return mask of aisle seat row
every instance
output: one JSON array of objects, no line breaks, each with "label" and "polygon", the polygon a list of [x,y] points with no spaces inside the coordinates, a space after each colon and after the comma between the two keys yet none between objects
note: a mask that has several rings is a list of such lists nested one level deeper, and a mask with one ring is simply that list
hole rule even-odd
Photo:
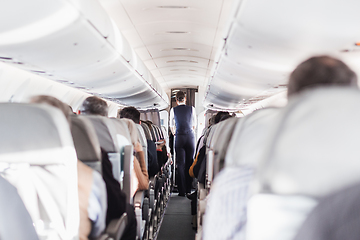
[{"label": "aisle seat row", "polygon": [[329,239],[337,234],[335,239],[358,239],[357,228],[352,226],[360,221],[360,217],[351,213],[356,211],[356,203],[360,201],[357,189],[360,180],[360,168],[358,140],[360,133],[360,110],[358,106],[360,99],[359,89],[347,87],[323,87],[309,90],[291,98],[287,106],[283,108],[270,108],[259,110],[240,119],[229,119],[212,126],[205,135],[207,154],[206,184],[200,188],[198,196],[198,226],[197,239],[259,239],[266,240],[277,239],[282,240],[301,239],[318,240]]},{"label": "aisle seat row", "polygon": [[[102,175],[102,151],[106,153],[112,165],[112,171],[114,176],[127,196],[127,201],[134,206],[137,222],[137,239],[152,239],[154,225],[153,220],[159,209],[163,209],[164,203],[168,198],[162,194],[168,194],[166,184],[161,185],[160,195],[154,195],[153,201],[160,203],[150,207],[147,191],[138,191],[134,194],[131,180],[132,176],[133,147],[131,143],[131,137],[127,126],[122,119],[113,119],[100,116],[71,116],[71,132],[67,121],[59,110],[46,105],[2,103],[0,109],[4,117],[0,120],[1,138],[0,174],[16,187],[33,221],[39,239],[77,239],[79,227],[79,211],[77,183],[77,159],[78,159]],[[125,212],[121,218],[111,222],[104,233],[99,239],[120,239],[125,230],[127,223],[127,217]],[[19,119],[26,115],[26,124],[21,124]],[[147,129],[136,127],[140,133]],[[165,177],[163,173],[159,174],[158,179]],[[155,191],[150,183],[149,191]],[[144,138],[139,140],[144,145]],[[157,222],[161,216],[157,215]]]}]

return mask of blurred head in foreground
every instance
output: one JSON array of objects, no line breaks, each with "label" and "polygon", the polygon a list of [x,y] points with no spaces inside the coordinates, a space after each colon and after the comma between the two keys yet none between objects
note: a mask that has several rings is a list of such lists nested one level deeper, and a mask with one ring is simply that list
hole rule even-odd
[{"label": "blurred head in foreground", "polygon": [[326,56],[315,56],[317,57],[312,57],[303,62],[299,64],[296,68],[291,74],[289,79],[288,88],[288,98],[306,89],[322,86],[352,86],[357,87],[357,77],[355,73],[342,61],[332,57]]}]

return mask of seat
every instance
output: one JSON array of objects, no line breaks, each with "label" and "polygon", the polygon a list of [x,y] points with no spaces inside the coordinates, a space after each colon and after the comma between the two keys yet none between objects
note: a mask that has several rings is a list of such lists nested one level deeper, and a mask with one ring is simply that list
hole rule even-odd
[{"label": "seat", "polygon": [[102,175],[101,164],[101,150],[99,141],[94,128],[90,121],[86,117],[75,115],[71,116],[71,131],[76,151],[78,159],[93,169],[97,171]]},{"label": "seat", "polygon": [[[126,144],[127,138],[117,133],[119,128],[115,125],[117,120],[110,119],[102,116],[89,115],[85,115],[85,117],[91,122],[94,127],[99,140],[100,146],[107,154],[112,164],[114,177],[119,181],[123,190],[127,196],[128,203],[130,203],[132,198],[131,191],[131,185],[132,153],[132,146],[128,142],[128,145],[123,145],[124,141]],[[128,146],[131,150],[129,149],[125,150],[124,146]]]},{"label": "seat", "polygon": [[360,209],[359,205],[360,201],[360,186],[358,182],[354,185],[343,189],[320,199],[318,205],[312,210],[293,240],[339,240],[343,239],[350,240],[354,240],[359,239],[360,233],[360,228],[358,227],[360,223]]},{"label": "seat", "polygon": [[[263,228],[261,223],[267,222],[267,231],[261,231],[267,236],[277,239],[292,239],[306,217],[316,204],[318,199],[352,185],[360,181],[360,163],[358,159],[360,152],[357,137],[360,133],[360,110],[358,106],[360,99],[360,93],[357,89],[345,87],[325,87],[307,91],[289,101],[288,105],[282,110],[277,123],[274,127],[275,131],[259,168],[253,186],[257,186],[255,194],[250,201],[251,205],[248,210],[249,220],[247,231],[250,239],[258,237],[255,229]],[[265,212],[271,211],[272,205],[267,203],[268,209],[263,209],[262,214],[256,215],[256,210],[265,200],[269,203],[269,199],[274,199],[273,203],[278,206],[278,211],[273,212],[270,223]],[[260,217],[263,222],[258,222]],[[272,227],[276,224],[276,228]]]},{"label": "seat", "polygon": [[10,183],[0,176],[0,235],[2,240],[26,239],[33,240],[37,240],[39,239],[35,230],[33,224],[32,220],[28,212],[15,187],[10,184]]},{"label": "seat", "polygon": [[[71,116],[71,130],[78,159],[98,172],[102,173],[101,164],[101,153],[100,144],[96,135],[96,131],[91,123],[87,117],[74,115],[75,116]],[[110,222],[105,231],[99,238],[103,240],[112,240],[110,239],[120,240],[125,231],[127,223],[127,214],[124,212],[120,219],[115,219]]]},{"label": "seat", "polygon": [[[222,121],[218,123],[211,141],[210,144],[210,149],[212,149],[213,167],[213,172],[212,174],[214,178],[223,167],[224,165],[225,156],[227,152],[228,146],[232,138],[233,132],[237,122],[238,122],[239,118],[229,118],[228,120]],[[209,180],[212,181],[212,179]]]},{"label": "seat", "polygon": [[[217,233],[225,238],[235,238],[240,236],[245,228],[243,220],[247,217],[241,215],[244,209],[246,209],[247,199],[246,195],[242,195],[245,200],[236,198],[235,191],[244,192],[248,191],[240,189],[247,189],[253,175],[254,169],[259,165],[265,151],[269,144],[273,126],[275,125],[279,109],[273,108],[264,108],[256,111],[244,117],[237,120],[233,128],[233,133],[226,152],[224,166],[221,173],[218,173],[214,179],[214,183],[209,196],[210,202],[205,214],[206,222],[204,232],[205,236],[212,228],[211,234],[221,231],[223,234]],[[214,217],[219,219],[219,215],[226,219],[234,219],[231,221],[226,220],[221,225],[214,221]],[[235,236],[231,235],[236,231],[239,235]],[[220,208],[213,207],[220,205],[224,206]],[[219,123],[224,124],[227,120]],[[222,196],[228,196],[226,199]],[[214,147],[218,147],[216,143]]]},{"label": "seat", "polygon": [[0,174],[17,189],[32,219],[39,238],[54,239],[77,239],[79,227],[79,210],[77,180],[77,158],[72,139],[68,122],[60,110],[46,105],[11,103],[1,103],[0,108],[2,115],[0,122],[0,141],[1,145],[0,154]]}]

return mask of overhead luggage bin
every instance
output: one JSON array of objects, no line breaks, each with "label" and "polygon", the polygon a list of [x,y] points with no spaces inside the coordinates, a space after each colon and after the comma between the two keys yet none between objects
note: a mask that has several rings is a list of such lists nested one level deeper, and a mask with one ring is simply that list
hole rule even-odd
[{"label": "overhead luggage bin", "polygon": [[[348,0],[341,2],[334,1],[325,3],[321,0],[309,1],[298,0],[290,1],[277,0],[273,1],[258,0],[250,1],[235,1],[233,13],[229,18],[228,25],[223,36],[223,41],[218,50],[205,95],[205,106],[211,108],[239,110],[245,101],[260,94],[264,91],[270,90],[286,85],[288,76],[298,63],[312,56],[326,54],[334,55],[350,65],[357,73],[359,69],[356,62],[359,57],[358,48],[355,44],[360,38],[357,24],[360,20],[360,16],[355,9],[360,9],[360,2]],[[231,105],[221,99],[221,96],[229,96]]]},{"label": "overhead luggage bin", "polygon": [[[30,5],[26,0],[15,0],[8,4],[0,10],[1,15],[0,34],[0,60],[39,74],[53,80],[74,83],[75,87],[85,90],[90,93],[127,105],[122,99],[126,97],[144,102],[149,101],[156,103],[159,109],[165,109],[169,103],[168,97],[123,36],[110,18],[97,1],[68,0],[32,1]],[[148,99],[145,95],[139,96],[138,94],[145,91],[151,93],[152,97]],[[144,104],[134,106],[145,108]]]}]

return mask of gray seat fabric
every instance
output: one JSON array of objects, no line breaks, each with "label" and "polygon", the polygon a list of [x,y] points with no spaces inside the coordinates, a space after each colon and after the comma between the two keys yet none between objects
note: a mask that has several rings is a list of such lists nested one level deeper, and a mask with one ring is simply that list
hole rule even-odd
[{"label": "gray seat fabric", "polygon": [[226,155],[229,143],[232,138],[234,128],[239,119],[237,118],[231,118],[224,121],[218,123],[219,126],[216,129],[214,133],[213,139],[212,139],[210,148],[213,150],[214,158],[214,165],[213,172],[215,178],[216,174],[224,167],[225,154]]},{"label": "gray seat fabric", "polygon": [[[0,118],[0,142],[4,143],[0,155],[0,174],[17,189],[32,219],[39,238],[64,239],[77,239],[79,226],[77,178],[77,158],[70,131],[69,125],[62,112],[54,107],[38,104],[1,103],[0,112],[5,117]],[[27,121],[23,119],[25,113]]]},{"label": "gray seat fabric", "polygon": [[232,138],[231,139],[225,159],[225,167],[235,167],[242,166],[257,167],[263,157],[264,153],[268,148],[273,131],[273,126],[275,125],[280,108],[265,108],[256,111],[242,118],[237,121]]},{"label": "gray seat fabric", "polygon": [[71,117],[71,131],[78,159],[93,169],[101,173],[101,153],[100,144],[94,128],[90,121],[86,117],[80,116],[75,115]]},{"label": "gray seat fabric", "polygon": [[141,122],[141,125],[143,129],[147,140],[152,140],[152,138],[150,130],[147,124],[143,122]]},{"label": "gray seat fabric", "polygon": [[[2,125],[1,130],[1,135],[6,137],[0,138],[0,154],[16,152],[22,152],[45,149],[55,148],[61,145],[61,138],[58,131],[54,125],[54,121],[48,121],[49,116],[49,112],[43,110],[43,108],[39,108],[35,106],[21,107],[21,105],[15,104],[1,104],[1,109],[3,110],[1,120]],[[22,116],[26,116],[31,115],[31,118],[26,118],[26,124],[24,124],[24,119],[15,113],[11,114],[5,114],[13,111],[17,111],[18,107],[22,109]],[[42,137],[47,134],[49,137],[48,141],[43,141]],[[12,128],[6,126],[13,126],[17,124],[17,129],[15,132]],[[21,133],[26,132],[20,139],[17,133]],[[30,129],[29,126],[33,126]]]},{"label": "gray seat fabric", "polygon": [[113,118],[109,118],[114,121],[114,123],[113,121],[116,131],[116,133],[121,135],[125,137],[130,143],[131,141],[131,139],[129,131],[127,125],[121,119]]},{"label": "gray seat fabric", "polygon": [[319,202],[317,206],[309,215],[302,226],[294,239],[295,240],[350,240],[358,240],[360,237],[360,184],[355,184],[355,185],[344,189],[323,198]]},{"label": "gray seat fabric", "polygon": [[[279,216],[287,216],[282,218],[283,224],[278,226],[272,235],[277,239],[292,239],[301,225],[302,221],[293,221],[299,214],[304,219],[315,204],[309,204],[304,208],[304,201],[296,203],[292,202],[292,208],[285,207],[290,203],[290,197],[305,197],[309,200],[321,198],[354,184],[360,182],[360,163],[358,159],[360,155],[360,149],[358,145],[358,137],[360,133],[360,110],[359,106],[360,100],[360,94],[359,90],[347,87],[325,87],[307,91],[289,101],[288,105],[281,111],[274,127],[274,133],[270,139],[268,149],[265,153],[257,173],[253,186],[257,186],[257,193],[266,193],[275,196],[282,196],[281,209],[278,213],[258,215],[258,217],[272,223],[272,219],[280,219]],[[261,224],[256,225],[256,218],[253,218],[253,230],[262,229]],[[286,238],[281,238],[286,232],[293,232]],[[296,214],[288,214],[287,208]],[[252,215],[248,212],[249,220]],[[292,220],[293,225],[288,225]],[[267,225],[268,229],[274,229]]]},{"label": "gray seat fabric", "polygon": [[37,240],[39,239],[35,230],[33,224],[32,220],[21,199],[15,187],[10,184],[10,183],[0,176],[0,240],[13,240],[17,239],[22,240],[22,239],[33,240]]},{"label": "gray seat fabric", "polygon": [[116,135],[116,130],[112,120],[102,116],[89,115],[85,115],[85,117],[89,120],[90,120],[94,127],[100,143],[101,148],[105,151],[109,153],[119,152],[119,148],[117,144]]}]

